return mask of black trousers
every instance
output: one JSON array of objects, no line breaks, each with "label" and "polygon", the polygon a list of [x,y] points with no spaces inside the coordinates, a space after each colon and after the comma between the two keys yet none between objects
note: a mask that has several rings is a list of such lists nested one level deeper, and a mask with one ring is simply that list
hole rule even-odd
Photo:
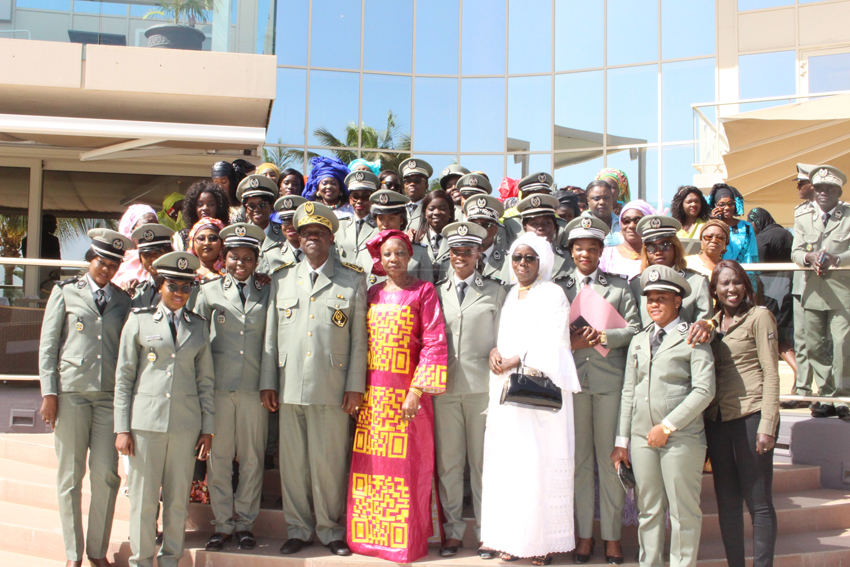
[{"label": "black trousers", "polygon": [[741,418],[722,422],[719,415],[716,421],[706,420],[707,454],[711,461],[718,506],[720,528],[729,567],[745,567],[744,523],[743,506],[745,502],[752,519],[754,544],[754,567],[769,567],[773,565],[774,551],[777,534],[777,518],[772,499],[773,459],[773,449],[760,455],[756,451],[756,436],[761,416],[759,412]]}]

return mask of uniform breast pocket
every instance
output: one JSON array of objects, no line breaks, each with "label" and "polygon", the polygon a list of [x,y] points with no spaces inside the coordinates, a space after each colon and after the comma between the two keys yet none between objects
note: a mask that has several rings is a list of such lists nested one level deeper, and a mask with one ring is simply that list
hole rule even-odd
[{"label": "uniform breast pocket", "polygon": [[278,323],[284,325],[293,323],[297,319],[298,305],[298,298],[292,298],[290,299],[284,299],[278,300]]},{"label": "uniform breast pocket", "polygon": [[350,303],[348,300],[338,299],[330,299],[326,300],[327,311],[326,318],[326,322],[331,325],[341,328],[347,328],[350,311]]}]

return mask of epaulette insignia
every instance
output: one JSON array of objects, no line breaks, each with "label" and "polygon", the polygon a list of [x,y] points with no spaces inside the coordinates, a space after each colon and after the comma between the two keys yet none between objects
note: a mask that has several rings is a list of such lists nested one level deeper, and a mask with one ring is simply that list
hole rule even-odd
[{"label": "epaulette insignia", "polygon": [[61,288],[65,286],[66,285],[76,282],[81,278],[84,276],[79,275],[56,283],[57,286]]},{"label": "epaulette insignia", "polygon": [[677,326],[677,330],[682,334],[686,334],[690,326],[690,324],[686,322],[682,322]]},{"label": "epaulette insignia", "polygon": [[799,207],[795,209],[795,217],[810,213],[812,209],[806,208],[808,207],[800,208]]},{"label": "epaulette insignia", "polygon": [[150,313],[156,311],[158,307],[154,306],[149,306],[151,307],[143,307],[133,308],[131,311],[136,314]]},{"label": "epaulette insignia", "polygon": [[200,282],[201,286],[214,282],[221,280],[223,276],[217,276],[217,277],[205,279]]},{"label": "epaulette insignia", "polygon": [[810,206],[811,205],[811,201],[804,201],[800,203],[795,207],[795,210],[798,209]]},{"label": "epaulette insignia", "polygon": [[346,267],[359,273],[363,273],[363,268],[357,265],[345,262],[341,262],[342,265]]},{"label": "epaulette insignia", "polygon": [[273,274],[280,270],[284,268],[288,268],[295,265],[295,263],[293,262],[287,262],[283,264],[274,269],[270,274]]}]

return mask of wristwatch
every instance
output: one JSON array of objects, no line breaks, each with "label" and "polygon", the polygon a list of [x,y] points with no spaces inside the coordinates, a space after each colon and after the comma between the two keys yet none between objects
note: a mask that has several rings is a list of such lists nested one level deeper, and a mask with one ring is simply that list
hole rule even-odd
[{"label": "wristwatch", "polygon": [[664,428],[662,430],[665,435],[670,435],[672,432],[673,431],[665,426],[661,426]]}]

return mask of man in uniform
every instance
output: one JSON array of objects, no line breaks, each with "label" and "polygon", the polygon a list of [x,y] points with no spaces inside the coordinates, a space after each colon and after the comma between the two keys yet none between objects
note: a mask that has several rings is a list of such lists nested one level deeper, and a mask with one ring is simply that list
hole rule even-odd
[{"label": "man in uniform", "polygon": [[280,223],[270,220],[279,191],[275,181],[264,175],[251,174],[244,178],[239,184],[237,190],[237,198],[245,208],[246,221],[258,227],[264,231],[265,237],[259,253],[264,256],[271,248],[279,247],[287,241]]},{"label": "man in uniform", "polygon": [[300,196],[294,195],[287,195],[275,200],[274,209],[278,212],[278,216],[285,239],[274,245],[265,245],[265,252],[261,251],[259,265],[257,271],[263,273],[270,273],[278,267],[283,264],[300,262],[304,258],[303,252],[300,248],[300,242],[297,231],[292,222],[296,209],[308,200]]},{"label": "man in uniform", "polygon": [[354,257],[356,251],[378,232],[375,220],[371,214],[371,196],[378,188],[380,184],[377,176],[370,171],[355,171],[346,176],[345,182],[349,190],[349,197],[355,213],[346,221],[342,225],[339,231],[335,236],[335,244],[340,253],[340,257]]},{"label": "man in uniform", "polygon": [[[482,475],[484,433],[486,421],[485,411],[489,402],[489,353],[496,345],[501,308],[507,293],[500,282],[483,277],[476,269],[480,256],[482,242],[487,233],[483,228],[471,222],[456,222],[445,227],[442,232],[449,244],[451,268],[445,279],[436,285],[445,318],[448,347],[448,366],[446,393],[434,398],[435,440],[440,499],[446,519],[444,526],[446,540],[441,551],[443,557],[455,556],[462,545],[466,524],[463,517],[464,470],[468,462],[475,519],[476,539],[480,541]],[[495,556],[495,551],[482,549],[478,552],[485,560]]]},{"label": "man in uniform", "polygon": [[[218,434],[210,454],[208,483],[215,531],[206,544],[206,551],[219,551],[235,535],[240,549],[254,549],[256,542],[252,529],[259,513],[263,478],[265,449],[269,419],[260,399],[260,366],[264,345],[264,337],[270,285],[260,285],[254,275],[260,247],[265,235],[260,227],[244,223],[235,223],[221,230],[227,274],[223,277],[202,282],[194,311],[209,320],[212,356],[216,373],[215,390],[215,428]],[[239,483],[235,495],[232,487],[233,459],[238,456]]]},{"label": "man in uniform", "polygon": [[486,234],[480,246],[481,253],[477,268],[484,277],[495,279],[506,283],[510,283],[509,270],[509,263],[506,250],[498,238],[503,225],[498,221],[504,213],[504,207],[499,199],[491,195],[480,195],[466,200],[464,204],[464,216],[470,222],[476,224],[485,230]]},{"label": "man in uniform", "polygon": [[440,178],[440,186],[452,199],[457,214],[454,218],[461,218],[459,213],[461,213],[462,200],[459,192],[456,187],[459,179],[464,175],[470,173],[468,169],[458,164],[452,164],[442,170]]},{"label": "man in uniform", "polygon": [[481,195],[490,195],[492,191],[492,187],[487,177],[478,173],[469,173],[460,178],[457,183],[456,188],[461,196],[461,204],[465,203],[470,197]]},{"label": "man in uniform", "polygon": [[167,253],[174,251],[171,239],[174,234],[173,230],[164,225],[151,223],[143,225],[135,229],[131,235],[138,248],[140,261],[148,274],[147,278],[135,286],[132,295],[132,308],[138,308],[156,306],[160,300],[160,294],[155,288],[154,279],[156,275],[156,269],[152,266],[156,260]]},{"label": "man in uniform", "polygon": [[[545,172],[537,172],[526,176],[519,181],[518,186],[518,190],[519,202],[532,195],[552,195],[553,191],[554,179],[551,175]],[[517,238],[524,232],[520,219],[514,218],[521,216],[517,206],[507,209],[504,214],[503,220],[505,236],[504,247],[509,248],[513,241]]]},{"label": "man in uniform", "polygon": [[[798,209],[795,216],[792,258],[799,266],[813,269],[805,273],[801,301],[804,312],[808,361],[822,396],[850,397],[850,300],[850,272],[830,270],[850,263],[850,207],[839,200],[847,177],[839,169],[828,165],[820,165],[812,168],[810,175],[815,194],[812,206]],[[850,410],[844,402],[834,404],[812,404],[812,417],[837,416],[843,420],[850,420]],[[823,338],[832,336],[832,357]]]},{"label": "man in uniform", "polygon": [[544,194],[535,194],[525,198],[517,204],[517,209],[520,213],[522,229],[526,232],[533,232],[544,238],[553,245],[554,259],[552,278],[556,283],[558,279],[566,276],[567,272],[574,267],[572,259],[560,246],[555,245],[558,229],[556,211],[559,205],[558,201],[552,195]]},{"label": "man in uniform", "polygon": [[318,203],[306,202],[297,209],[294,219],[306,258],[302,263],[280,266],[272,275],[271,303],[267,320],[261,379],[262,404],[270,411],[280,410],[280,448],[283,507],[289,537],[280,550],[282,554],[294,554],[312,543],[313,531],[334,555],[351,555],[345,540],[346,491],[348,476],[349,432],[350,416],[355,416],[360,406],[365,386],[368,344],[366,322],[366,284],[362,267],[338,261],[331,252],[334,234],[340,225],[331,208]]},{"label": "man in uniform", "polygon": [[[109,567],[106,555],[111,531],[116,496],[119,488],[113,419],[113,401],[120,334],[130,310],[130,297],[111,282],[120,267],[125,252],[133,248],[133,242],[118,232],[105,229],[93,229],[88,232],[93,255],[87,273],[59,283],[53,288],[46,307],[41,332],[39,364],[42,396],[41,417],[53,430],[58,463],[57,480],[58,504],[68,567],[80,567],[84,550],[95,567]],[[81,499],[87,454],[89,458],[91,493],[86,538],[84,547]]]},{"label": "man in uniform", "polygon": [[433,172],[432,166],[427,162],[418,158],[409,158],[400,163],[399,169],[403,180],[404,194],[411,200],[407,206],[408,216],[408,229],[415,231],[424,220],[424,213],[422,209],[422,201],[429,189],[429,179]]}]

